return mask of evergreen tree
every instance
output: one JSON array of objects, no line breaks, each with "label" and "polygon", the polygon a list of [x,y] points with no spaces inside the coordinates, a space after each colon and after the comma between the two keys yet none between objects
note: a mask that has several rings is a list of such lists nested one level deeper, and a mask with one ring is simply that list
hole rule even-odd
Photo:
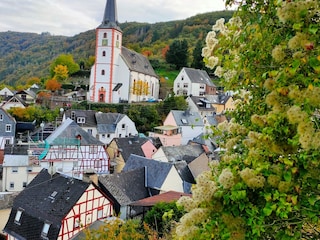
[{"label": "evergreen tree", "polygon": [[203,57],[201,56],[203,45],[201,40],[198,40],[195,47],[193,51],[193,59],[191,67],[197,69],[204,69],[205,67],[204,60],[203,62]]},{"label": "evergreen tree", "polygon": [[175,65],[176,69],[179,69],[183,67],[187,66],[188,56],[188,44],[186,40],[175,40],[169,47],[169,49],[166,54],[166,59],[167,63]]}]

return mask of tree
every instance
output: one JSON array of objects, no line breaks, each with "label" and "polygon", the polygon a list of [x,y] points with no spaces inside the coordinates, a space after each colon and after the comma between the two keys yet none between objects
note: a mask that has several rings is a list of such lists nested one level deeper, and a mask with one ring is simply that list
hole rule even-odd
[{"label": "tree", "polygon": [[[319,188],[320,176],[320,134],[319,123],[320,91],[319,80],[320,66],[319,1],[315,0],[306,1],[302,0],[289,1],[256,0],[248,1],[239,1],[239,11],[225,24],[223,19],[218,20],[206,37],[206,45],[203,49],[202,54],[208,67],[215,69],[215,74],[220,77],[226,89],[238,91],[237,108],[232,114],[232,120],[219,125],[215,129],[215,135],[220,137],[219,145],[224,151],[221,155],[221,162],[213,161],[210,166],[212,170],[199,175],[193,188],[192,198],[183,197],[177,202],[188,212],[180,220],[175,232],[179,239],[319,239],[320,192]],[[227,0],[229,5],[235,0]]]},{"label": "tree", "polygon": [[196,69],[204,69],[205,65],[203,61],[203,57],[201,56],[203,45],[201,40],[198,40],[195,47],[193,51],[193,60],[191,66],[192,67]]},{"label": "tree", "polygon": [[58,65],[66,66],[70,75],[74,73],[79,71],[80,69],[79,65],[75,62],[72,55],[70,54],[62,54],[56,58],[52,63],[50,66],[50,76],[53,77],[54,77],[55,73],[55,67]]},{"label": "tree", "polygon": [[61,65],[56,65],[54,69],[54,77],[58,82],[62,82],[68,78],[68,70],[67,66]]},{"label": "tree", "polygon": [[47,80],[46,85],[45,83],[46,90],[49,90],[53,92],[57,90],[61,89],[61,83],[60,83],[54,78],[52,79]]},{"label": "tree", "polygon": [[188,56],[188,44],[186,40],[174,40],[172,44],[169,46],[169,50],[166,53],[166,59],[167,63],[175,65],[176,69],[179,69],[183,67],[187,66]]}]

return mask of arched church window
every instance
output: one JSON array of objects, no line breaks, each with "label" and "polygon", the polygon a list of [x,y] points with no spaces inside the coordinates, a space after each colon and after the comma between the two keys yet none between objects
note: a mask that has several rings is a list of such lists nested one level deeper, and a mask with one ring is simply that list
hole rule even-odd
[{"label": "arched church window", "polygon": [[103,38],[107,38],[107,33],[103,33]]},{"label": "arched church window", "polygon": [[102,56],[106,56],[106,51],[103,51],[102,54]]},{"label": "arched church window", "polygon": [[101,70],[101,75],[105,75],[105,70]]}]

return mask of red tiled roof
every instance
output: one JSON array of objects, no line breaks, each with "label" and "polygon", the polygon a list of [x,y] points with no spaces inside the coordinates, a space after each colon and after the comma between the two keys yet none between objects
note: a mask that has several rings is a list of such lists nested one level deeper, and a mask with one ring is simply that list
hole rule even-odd
[{"label": "red tiled roof", "polygon": [[165,202],[168,203],[177,200],[182,196],[191,196],[193,195],[174,191],[169,191],[164,193],[150,197],[136,201],[130,204],[130,206],[145,206],[145,207],[149,206],[153,206],[157,203],[161,202]]}]

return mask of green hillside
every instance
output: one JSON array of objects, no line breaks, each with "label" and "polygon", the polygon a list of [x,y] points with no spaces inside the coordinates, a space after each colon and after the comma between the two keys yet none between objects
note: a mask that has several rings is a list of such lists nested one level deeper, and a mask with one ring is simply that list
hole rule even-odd
[{"label": "green hillside", "polygon": [[[53,59],[62,54],[72,54],[76,62],[83,62],[86,69],[90,68],[88,61],[90,56],[94,56],[95,44],[95,29],[78,34],[72,37],[58,36],[53,36],[48,33],[37,34],[33,33],[9,32],[0,32],[0,83],[4,83],[10,85],[24,84],[26,80],[32,77],[36,77],[46,79],[49,74],[49,66]],[[227,20],[231,17],[233,12],[229,11],[219,11],[194,16],[184,20],[155,23],[155,24],[132,22],[121,23],[120,26],[123,31],[123,46],[144,54],[148,56],[153,66],[164,77],[169,74],[162,69],[164,61],[163,51],[175,40],[186,39],[189,46],[189,53],[190,57],[187,62],[192,62],[192,51],[197,41],[204,41],[207,33],[216,20],[223,17]]]}]

